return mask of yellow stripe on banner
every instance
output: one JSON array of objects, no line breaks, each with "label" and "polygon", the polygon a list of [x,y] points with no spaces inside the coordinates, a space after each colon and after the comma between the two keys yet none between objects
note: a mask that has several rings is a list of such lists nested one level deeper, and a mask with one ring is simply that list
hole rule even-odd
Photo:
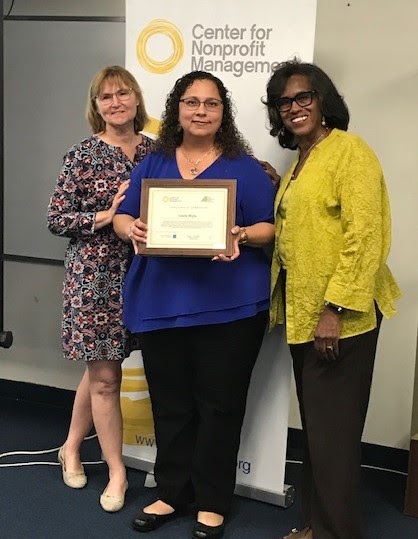
[{"label": "yellow stripe on banner", "polygon": [[144,132],[149,133],[153,135],[158,135],[160,124],[160,120],[151,117],[147,123],[145,125],[143,129]]},{"label": "yellow stripe on banner", "polygon": [[121,384],[121,392],[141,392],[148,391],[148,387],[147,383],[145,379],[136,379],[130,380],[123,378]]},{"label": "yellow stripe on banner", "polygon": [[122,396],[121,399],[121,406],[123,418],[123,443],[129,445],[143,445],[152,446],[155,442],[155,437],[150,398],[148,397],[143,399],[135,400]]},{"label": "yellow stripe on banner", "polygon": [[141,368],[124,368],[123,366],[122,371],[122,376],[137,377],[145,376],[145,372],[143,367]]}]

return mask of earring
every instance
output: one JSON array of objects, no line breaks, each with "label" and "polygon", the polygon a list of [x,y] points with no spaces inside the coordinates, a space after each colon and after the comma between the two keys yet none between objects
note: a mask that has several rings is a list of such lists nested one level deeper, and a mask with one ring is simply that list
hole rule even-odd
[{"label": "earring", "polygon": [[177,133],[180,133],[182,131],[182,127],[180,123],[178,123],[176,129]]},{"label": "earring", "polygon": [[285,128],[283,125],[279,132],[279,134],[283,137],[285,134]]},{"label": "earring", "polygon": [[322,116],[321,125],[325,127],[326,127],[326,120],[324,116]]}]

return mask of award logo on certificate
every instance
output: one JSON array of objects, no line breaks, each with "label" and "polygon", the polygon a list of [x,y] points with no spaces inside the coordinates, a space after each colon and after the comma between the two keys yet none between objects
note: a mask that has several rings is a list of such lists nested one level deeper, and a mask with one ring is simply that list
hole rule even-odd
[{"label": "award logo on certificate", "polygon": [[228,256],[232,255],[234,239],[231,230],[235,223],[236,189],[236,179],[202,180],[149,179],[145,177],[142,181],[140,217],[148,225],[147,243],[139,245],[139,254],[144,255],[175,256],[210,257],[220,254]]}]

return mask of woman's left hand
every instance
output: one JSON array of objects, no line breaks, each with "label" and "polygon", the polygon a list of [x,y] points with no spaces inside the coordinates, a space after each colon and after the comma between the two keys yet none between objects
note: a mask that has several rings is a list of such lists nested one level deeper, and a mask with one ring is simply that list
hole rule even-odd
[{"label": "woman's left hand", "polygon": [[314,334],[314,346],[321,358],[329,361],[336,360],[339,355],[339,341],[341,326],[341,319],[339,314],[335,313],[329,309],[325,308],[321,314],[316,328]]},{"label": "woman's left hand", "polygon": [[97,212],[95,218],[95,231],[100,229],[112,223],[116,212],[121,203],[125,199],[125,195],[130,183],[129,179],[122,182],[119,187],[117,192],[112,201],[111,207],[107,210],[102,210]]},{"label": "woman's left hand", "polygon": [[239,243],[240,237],[241,227],[235,225],[231,230],[231,232],[234,236],[234,241],[233,245],[234,249],[231,256],[227,256],[223,254],[216,255],[211,259],[212,261],[231,262],[239,257],[240,253]]}]

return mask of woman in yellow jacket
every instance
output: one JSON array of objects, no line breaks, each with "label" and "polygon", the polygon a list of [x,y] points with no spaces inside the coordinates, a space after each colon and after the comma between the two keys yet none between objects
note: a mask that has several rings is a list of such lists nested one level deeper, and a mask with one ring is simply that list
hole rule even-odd
[{"label": "woman in yellow jacket", "polygon": [[401,294],[386,263],[391,241],[391,223],[388,196],[381,167],[374,153],[362,139],[347,132],[349,117],[347,106],[328,76],[317,66],[294,60],[280,64],[268,82],[266,103],[273,136],[277,136],[281,147],[298,150],[298,155],[280,185],[275,202],[276,236],[272,267],[271,326],[285,322],[292,357],[303,428],[306,440],[302,494],[304,526],[301,531],[293,530],[286,539],[364,539],[360,513],[359,490],[361,457],[360,444],[368,403],[378,336],[382,315],[388,318],[395,313],[394,300]]}]

